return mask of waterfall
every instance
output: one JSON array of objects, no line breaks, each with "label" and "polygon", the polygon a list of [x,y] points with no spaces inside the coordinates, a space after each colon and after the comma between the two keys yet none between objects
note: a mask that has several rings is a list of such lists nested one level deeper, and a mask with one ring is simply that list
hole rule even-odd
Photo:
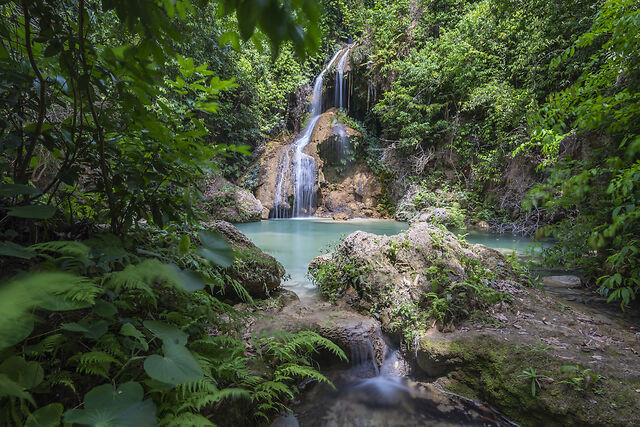
[{"label": "waterfall", "polygon": [[316,124],[322,113],[322,99],[323,79],[326,72],[332,65],[338,56],[349,47],[345,47],[335,54],[315,80],[309,112],[311,117],[308,123],[299,136],[292,145],[293,157],[293,174],[294,198],[292,207],[286,202],[286,195],[288,184],[287,178],[290,162],[289,149],[280,160],[280,169],[274,197],[274,208],[271,217],[278,218],[308,216],[312,215],[315,196],[315,158],[302,152],[309,142]]},{"label": "waterfall", "polygon": [[350,51],[350,45],[344,49],[344,53],[338,62],[336,69],[335,99],[336,107],[340,109],[344,108],[344,99],[346,96],[346,83],[344,79],[344,70]]}]

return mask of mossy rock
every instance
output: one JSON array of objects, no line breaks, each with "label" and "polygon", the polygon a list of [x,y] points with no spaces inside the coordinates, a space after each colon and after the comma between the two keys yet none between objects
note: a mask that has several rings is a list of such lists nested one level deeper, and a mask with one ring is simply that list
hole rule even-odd
[{"label": "mossy rock", "polygon": [[[215,221],[208,226],[219,232],[231,245],[234,251],[235,257],[233,264],[226,269],[226,273],[240,284],[253,297],[259,297],[264,296],[279,288],[286,273],[284,268],[275,258],[261,250],[233,225],[225,221]],[[232,287],[224,291],[232,295],[237,293]]]},{"label": "mossy rock", "polygon": [[[610,359],[608,363],[593,363],[602,359],[581,347],[549,346],[538,337],[533,336],[533,328],[523,328],[514,333],[505,328],[464,328],[450,333],[444,333],[433,330],[419,340],[416,352],[416,364],[430,377],[439,377],[435,382],[447,391],[486,402],[503,413],[512,420],[524,426],[605,425],[637,425],[640,418],[637,409],[640,403],[638,367],[633,365],[633,359]],[[524,372],[534,372],[538,378],[533,379]],[[535,396],[531,382],[535,381]]]}]

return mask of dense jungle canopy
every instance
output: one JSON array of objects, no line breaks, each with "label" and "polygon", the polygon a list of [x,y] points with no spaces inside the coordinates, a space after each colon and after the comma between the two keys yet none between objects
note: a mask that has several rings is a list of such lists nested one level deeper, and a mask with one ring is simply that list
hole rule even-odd
[{"label": "dense jungle canopy", "polygon": [[[345,48],[348,105],[330,114],[350,129],[351,146],[330,172],[339,175],[355,165],[370,170],[377,187],[371,217],[405,220],[428,209],[445,209],[449,229],[481,225],[497,233],[516,233],[549,242],[523,266],[512,260],[523,278],[537,265],[578,273],[584,286],[624,312],[637,312],[640,287],[640,3],[633,0],[150,0],[0,0],[0,425],[267,425],[297,397],[301,379],[329,382],[314,359],[319,351],[346,360],[345,349],[316,331],[304,330],[250,335],[244,330],[257,306],[263,306],[287,274],[280,263],[218,224],[214,207],[236,208],[240,199],[210,196],[214,180],[234,191],[259,195],[263,160],[274,147],[289,145],[314,117],[308,111],[317,77],[327,71],[319,103],[326,108],[341,89],[331,58]],[[409,323],[436,325],[444,331],[501,299],[483,286],[495,277],[466,274],[474,286],[462,295],[445,281],[435,285]],[[343,260],[315,276],[315,282],[330,299],[365,275]],[[522,385],[535,396],[535,370]],[[402,329],[407,343],[414,336]]]}]

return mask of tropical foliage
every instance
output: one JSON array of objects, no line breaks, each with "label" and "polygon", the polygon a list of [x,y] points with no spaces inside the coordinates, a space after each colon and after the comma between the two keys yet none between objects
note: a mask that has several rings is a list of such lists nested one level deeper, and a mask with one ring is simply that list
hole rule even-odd
[{"label": "tropical foliage", "polygon": [[[271,101],[280,106],[293,86],[277,91],[257,91],[248,108],[235,113],[234,106],[254,90],[258,78],[239,81],[247,73],[256,76],[252,63],[262,63],[264,72],[286,80],[319,45],[319,6],[314,2],[229,2],[78,0],[0,2],[0,147],[0,245],[2,280],[0,287],[0,423],[4,425],[57,425],[61,422],[89,425],[209,425],[219,421],[257,422],[279,412],[293,396],[297,377],[328,381],[312,366],[311,354],[323,347],[344,358],[337,346],[311,332],[251,337],[244,331],[247,315],[229,306],[228,290],[253,302],[241,285],[228,274],[235,254],[225,239],[199,225],[199,182],[212,171],[235,172],[225,167],[227,156],[249,152],[241,145],[283,128],[283,111],[275,124],[265,120]],[[288,60],[280,52],[295,53],[298,60]],[[257,111],[257,117],[235,127]]]}]

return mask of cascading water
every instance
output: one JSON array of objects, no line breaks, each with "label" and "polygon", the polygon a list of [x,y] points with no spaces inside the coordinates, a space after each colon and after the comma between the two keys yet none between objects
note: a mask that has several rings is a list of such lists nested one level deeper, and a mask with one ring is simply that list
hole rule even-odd
[{"label": "cascading water", "polygon": [[391,427],[418,426],[470,426],[495,427],[515,425],[498,413],[479,403],[456,395],[443,392],[429,384],[412,381],[406,375],[410,368],[397,349],[387,346],[382,349],[382,360],[379,366],[374,347],[368,336],[351,344],[351,367],[347,370],[328,371],[327,375],[337,387],[337,391],[321,385],[317,385],[306,391],[299,404],[293,408],[295,413],[280,417],[270,427],[329,426],[387,426]]},{"label": "cascading water", "polygon": [[[347,47],[335,53],[335,54],[315,80],[312,95],[310,110],[311,117],[308,124],[293,144],[291,149],[287,151],[280,161],[280,169],[274,199],[274,207],[271,217],[278,218],[308,216],[312,216],[315,192],[315,158],[302,152],[309,142],[316,124],[322,113],[322,99],[323,79],[326,72],[332,65],[340,53],[349,48]],[[289,154],[291,150],[293,155],[293,207],[286,200],[286,195],[288,184],[287,178],[291,160]]]},{"label": "cascading water", "polygon": [[344,108],[344,100],[346,93],[346,83],[344,79],[344,71],[347,60],[348,59],[351,47],[347,46],[344,53],[338,62],[336,69],[335,99],[336,107],[340,109]]}]

